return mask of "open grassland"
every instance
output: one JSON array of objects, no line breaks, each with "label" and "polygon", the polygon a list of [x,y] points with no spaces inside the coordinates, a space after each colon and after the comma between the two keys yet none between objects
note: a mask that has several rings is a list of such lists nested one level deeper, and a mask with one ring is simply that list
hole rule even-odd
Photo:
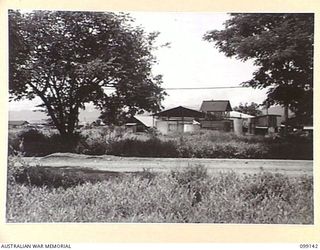
[{"label": "open grassland", "polygon": [[102,175],[98,172],[74,173],[62,170],[53,170],[37,167],[22,166],[17,167],[13,164],[16,159],[11,159],[9,163],[6,218],[8,222],[143,222],[154,223],[158,222],[175,223],[247,223],[270,224],[313,224],[313,182],[312,177],[303,176],[297,177],[290,177],[280,174],[273,174],[266,172],[252,175],[238,174],[231,172],[210,176],[205,168],[201,166],[194,166],[182,171],[173,170],[168,173],[155,173],[146,170],[138,173],[106,173]]},{"label": "open grassland", "polygon": [[132,157],[161,157],[184,158],[231,158],[254,159],[288,159],[313,160],[313,139],[296,136],[291,136],[280,138],[267,138],[260,136],[238,136],[232,133],[226,133],[222,132],[201,130],[193,133],[189,133],[168,135],[157,135],[153,133],[141,133],[135,134],[126,132],[123,128],[96,128],[81,130],[75,137],[73,142],[66,144],[65,140],[61,139],[59,135],[53,132],[32,130],[31,131],[9,132],[9,140],[8,145],[9,155],[19,150],[19,141],[24,137],[24,156],[42,156],[58,152],[68,152],[91,155],[102,155],[106,154],[119,156]]}]

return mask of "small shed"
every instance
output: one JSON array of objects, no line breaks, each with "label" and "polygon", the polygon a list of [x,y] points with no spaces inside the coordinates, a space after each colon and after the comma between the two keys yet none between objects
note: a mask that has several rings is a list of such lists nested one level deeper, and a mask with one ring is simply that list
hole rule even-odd
[{"label": "small shed", "polygon": [[205,114],[201,112],[180,106],[153,114],[153,116],[155,119],[155,126],[162,134],[166,134],[174,132],[191,132],[200,129],[200,125],[198,121],[199,119],[204,118]]},{"label": "small shed", "polygon": [[278,118],[278,117],[282,117],[279,115],[273,114],[270,114],[266,115],[256,116],[253,120],[254,133],[257,134],[263,135],[272,134],[278,132],[279,127]]}]

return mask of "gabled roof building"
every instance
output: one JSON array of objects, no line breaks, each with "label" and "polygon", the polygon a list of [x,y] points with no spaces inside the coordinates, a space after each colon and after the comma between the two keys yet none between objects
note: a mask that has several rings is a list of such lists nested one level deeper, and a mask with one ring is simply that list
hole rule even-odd
[{"label": "gabled roof building", "polygon": [[207,113],[210,112],[228,112],[232,111],[232,109],[229,101],[227,100],[205,100],[207,101],[203,101],[201,107],[200,106],[200,111]]},{"label": "gabled roof building", "polygon": [[232,108],[229,101],[227,100],[207,100],[202,102],[200,109],[201,112],[205,113],[205,118],[201,123],[201,127],[206,129],[224,131],[228,132],[229,131],[233,130],[233,123],[230,119],[229,121],[230,115],[230,111],[232,111]]},{"label": "gabled roof building", "polygon": [[161,117],[165,117],[169,118],[169,117],[190,118],[188,117],[195,118],[200,118],[204,117],[204,114],[205,113],[194,110],[180,106],[177,107],[153,114],[153,116]]},{"label": "gabled roof building", "polygon": [[166,134],[174,132],[189,132],[194,131],[200,129],[200,125],[197,120],[204,118],[205,114],[196,110],[191,109],[180,106],[153,114],[153,116],[155,119],[155,126],[162,134]]}]

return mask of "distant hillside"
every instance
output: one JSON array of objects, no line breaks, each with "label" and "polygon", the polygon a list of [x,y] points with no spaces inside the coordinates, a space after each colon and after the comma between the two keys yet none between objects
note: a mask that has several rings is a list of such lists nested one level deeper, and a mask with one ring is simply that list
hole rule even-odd
[{"label": "distant hillside", "polygon": [[[31,110],[21,110],[19,111],[9,111],[9,120],[21,120],[30,121],[47,119],[48,118],[45,113],[39,111],[35,112]],[[91,122],[99,118],[100,113],[99,111],[95,109],[90,107],[88,109],[80,111],[80,113],[79,118],[80,122]],[[268,109],[268,113],[270,114],[274,114],[281,115],[281,121],[284,121],[284,108],[280,106],[273,106]],[[199,107],[193,106],[184,106],[192,109],[199,110]],[[293,112],[289,111],[289,117],[293,116]],[[265,110],[262,110],[263,114],[267,114],[267,110],[263,109]],[[173,107],[175,106],[171,106],[166,109],[174,108]]]},{"label": "distant hillside", "polygon": [[45,113],[41,112],[36,112],[29,110],[22,110],[18,111],[9,111],[9,120],[15,121],[16,120],[26,120],[24,121],[40,120],[46,119],[48,118]]},{"label": "distant hillside", "polygon": [[[44,113],[39,111],[35,112],[31,110],[21,110],[19,111],[9,111],[9,120],[21,120],[30,121],[48,119],[49,117]],[[82,110],[80,113],[79,118],[80,122],[91,122],[95,120],[99,117],[99,113],[100,114],[98,110],[92,110]]]}]

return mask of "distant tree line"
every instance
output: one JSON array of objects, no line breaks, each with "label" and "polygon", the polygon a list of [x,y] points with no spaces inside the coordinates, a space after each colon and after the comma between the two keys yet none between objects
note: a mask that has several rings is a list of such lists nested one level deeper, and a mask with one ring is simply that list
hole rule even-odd
[{"label": "distant tree line", "polygon": [[249,105],[246,101],[246,103],[241,103],[237,106],[233,107],[233,110],[236,111],[246,114],[254,116],[257,116],[262,115],[262,111],[260,109],[261,107],[262,106],[256,103],[252,102]]}]

